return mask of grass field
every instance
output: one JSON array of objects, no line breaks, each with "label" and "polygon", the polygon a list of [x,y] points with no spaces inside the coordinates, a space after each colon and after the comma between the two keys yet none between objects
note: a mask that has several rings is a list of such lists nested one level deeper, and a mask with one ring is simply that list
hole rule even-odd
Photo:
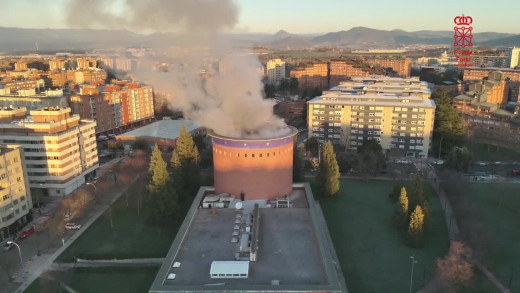
[{"label": "grass field", "polygon": [[112,211],[113,229],[110,225],[109,213],[107,212],[101,216],[73,243],[57,259],[58,262],[72,262],[74,256],[87,259],[140,258],[163,257],[165,256],[174,239],[181,222],[180,221],[174,222],[166,227],[155,227],[147,224],[145,215],[142,206],[138,217],[136,202],[134,199],[129,200],[130,206],[126,207],[126,200],[123,195],[112,207]]},{"label": "grass field", "polygon": [[520,292],[520,211],[520,184],[494,183],[482,184],[484,183],[471,183],[469,186],[470,197],[479,208],[478,218],[475,218],[474,221],[484,226],[484,231],[486,231],[486,237],[479,236],[472,238],[485,242],[480,245],[484,250],[484,262],[490,271],[507,287],[512,276],[512,283],[511,292]]},{"label": "grass field", "polygon": [[466,144],[466,146],[472,155],[474,161],[520,161],[520,151],[517,149],[512,149],[480,143],[468,141]]},{"label": "grass field", "polygon": [[34,281],[25,291],[27,293],[64,292],[59,287],[58,279],[65,284],[77,292],[82,292],[111,293],[115,292],[136,293],[140,293],[148,291],[159,268],[98,268],[94,269],[86,268],[77,268],[69,271],[55,272],[51,275],[47,274]]},{"label": "grass field", "polygon": [[435,268],[435,260],[445,255],[448,249],[448,230],[440,204],[432,189],[428,186],[424,189],[430,196],[433,214],[431,230],[426,240],[426,244],[423,248],[414,249],[404,244],[404,234],[392,225],[392,217],[395,206],[388,198],[388,194],[393,186],[393,182],[385,181],[370,181],[341,179],[341,193],[337,197],[320,200],[350,293],[351,292],[408,292],[410,283],[411,263],[411,256],[415,255],[416,260],[413,289],[418,290],[430,279]]}]

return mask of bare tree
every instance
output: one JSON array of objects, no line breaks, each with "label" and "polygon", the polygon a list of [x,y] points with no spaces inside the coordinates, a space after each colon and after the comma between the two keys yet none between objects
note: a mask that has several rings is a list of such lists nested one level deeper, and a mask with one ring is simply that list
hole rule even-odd
[{"label": "bare tree", "polygon": [[437,259],[437,272],[446,290],[455,293],[458,287],[468,285],[474,274],[473,269],[471,249],[462,243],[461,242],[453,241],[451,243],[448,255],[441,259]]}]

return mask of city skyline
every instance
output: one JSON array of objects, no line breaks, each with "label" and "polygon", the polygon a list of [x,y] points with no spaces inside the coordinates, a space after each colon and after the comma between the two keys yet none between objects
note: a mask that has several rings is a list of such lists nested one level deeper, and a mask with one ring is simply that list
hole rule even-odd
[{"label": "city skyline", "polygon": [[[520,34],[516,28],[520,27],[520,19],[516,18],[514,14],[520,7],[520,3],[516,1],[507,1],[509,9],[504,9],[505,5],[495,5],[491,3],[483,3],[477,6],[469,0],[461,0],[451,10],[447,6],[432,2],[431,3],[407,0],[388,2],[389,1],[357,2],[353,3],[330,0],[321,1],[319,5],[313,1],[278,1],[268,0],[257,2],[242,0],[235,0],[239,10],[238,24],[228,32],[237,33],[274,33],[282,29],[292,33],[305,33],[314,34],[344,30],[360,26],[376,29],[388,30],[401,29],[407,31],[429,30],[446,31],[453,30],[453,17],[463,14],[472,16],[474,20],[474,32],[496,32]],[[23,2],[1,1],[6,16],[0,20],[0,27],[41,28],[73,28],[66,23],[66,14],[67,0],[42,1],[28,0]],[[115,1],[110,9],[115,15],[122,15],[124,11],[123,1]],[[26,17],[19,17],[22,11],[26,13]],[[508,21],[498,21],[506,18]],[[411,10],[417,13],[410,14]],[[372,9],[378,7],[377,11]]]}]

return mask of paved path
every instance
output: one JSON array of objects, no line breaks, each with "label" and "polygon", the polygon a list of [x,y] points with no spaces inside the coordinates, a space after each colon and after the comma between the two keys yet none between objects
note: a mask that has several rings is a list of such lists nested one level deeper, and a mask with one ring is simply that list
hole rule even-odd
[{"label": "paved path", "polygon": [[[445,218],[449,229],[449,241],[461,241],[462,239],[459,227],[450,202],[444,190],[440,186],[440,180],[435,172],[429,172],[428,180],[435,189],[440,201],[445,214]],[[478,267],[484,274],[501,292],[506,293],[510,291],[500,282],[479,260],[474,260],[474,265]],[[441,292],[442,288],[442,282],[436,277],[431,280],[420,290],[417,292]]]}]

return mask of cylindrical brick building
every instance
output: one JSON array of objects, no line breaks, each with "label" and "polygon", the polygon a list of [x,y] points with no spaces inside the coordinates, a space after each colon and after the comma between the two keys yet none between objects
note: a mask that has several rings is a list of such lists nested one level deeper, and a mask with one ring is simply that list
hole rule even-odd
[{"label": "cylindrical brick building", "polygon": [[292,191],[293,157],[293,151],[294,137],[298,131],[291,126],[289,134],[272,138],[260,139],[254,139],[234,138],[222,136],[210,131],[212,138],[213,146],[214,180],[215,189],[216,193],[229,193],[239,198],[243,192],[246,200],[253,200],[274,199],[280,196],[288,195]]}]

